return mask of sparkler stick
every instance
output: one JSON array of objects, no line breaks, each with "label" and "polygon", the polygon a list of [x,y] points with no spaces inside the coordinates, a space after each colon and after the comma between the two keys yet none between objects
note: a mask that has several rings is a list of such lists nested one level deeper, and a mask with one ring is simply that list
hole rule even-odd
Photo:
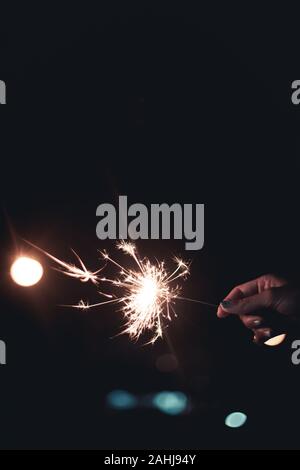
[{"label": "sparkler stick", "polygon": [[189,298],[181,297],[177,297],[178,300],[182,300],[187,301],[194,303],[202,304],[203,305],[214,308],[218,308],[218,306],[220,305],[207,302],[200,300],[193,299]]}]

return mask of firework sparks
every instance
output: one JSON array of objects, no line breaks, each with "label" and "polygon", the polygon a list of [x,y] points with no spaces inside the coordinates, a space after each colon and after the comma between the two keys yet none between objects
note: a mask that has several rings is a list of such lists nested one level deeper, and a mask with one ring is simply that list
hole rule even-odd
[{"label": "firework sparks", "polygon": [[115,299],[115,303],[120,303],[126,322],[125,328],[123,332],[128,334],[132,339],[137,340],[143,333],[148,332],[152,333],[151,343],[154,343],[158,338],[163,336],[163,319],[170,321],[176,314],[173,305],[181,290],[180,285],[173,283],[180,278],[185,278],[189,272],[188,264],[177,258],[175,259],[176,267],[171,274],[166,270],[163,262],[157,262],[153,264],[146,258],[142,259],[138,256],[136,248],[132,243],[122,241],[118,246],[123,252],[130,255],[134,260],[137,266],[137,270],[126,269],[109,256],[106,252],[101,252],[103,258],[120,268],[119,278],[113,279],[102,278],[101,281],[111,283],[124,291],[124,295]]},{"label": "firework sparks", "polygon": [[[72,250],[78,261],[79,266],[65,262],[34,245],[30,244],[43,253],[60,266],[55,269],[68,276],[84,282],[90,281],[97,286],[98,294],[108,299],[91,305],[89,302],[81,300],[75,305],[64,305],[86,311],[91,308],[103,306],[109,304],[118,304],[125,319],[125,326],[122,332],[128,334],[131,339],[138,340],[145,332],[150,335],[150,343],[154,343],[157,339],[162,337],[165,324],[173,319],[176,315],[174,307],[176,300],[182,300],[195,302],[208,306],[217,307],[217,305],[198,300],[191,299],[180,296],[182,288],[180,281],[185,279],[189,273],[189,265],[178,257],[174,257],[175,268],[170,273],[166,268],[164,262],[157,261],[152,264],[148,258],[140,258],[134,244],[122,240],[117,246],[124,254],[128,255],[135,261],[136,269],[128,269],[109,256],[106,251],[100,251],[102,257],[105,262],[104,266],[94,272],[88,270],[82,260],[76,252]],[[109,262],[119,269],[117,278],[100,277],[99,274]],[[99,286],[111,286],[113,292],[104,292],[99,290]],[[117,294],[113,293],[116,288]]]},{"label": "firework sparks", "polygon": [[59,268],[53,268],[58,271],[68,276],[79,280],[82,282],[86,282],[90,281],[96,285],[99,283],[99,278],[98,274],[102,271],[103,267],[94,272],[88,271],[82,260],[76,252],[72,248],[71,250],[77,259],[79,263],[80,267],[70,263],[65,262],[57,258],[50,254],[46,251],[27,241],[26,242],[47,256],[55,262],[61,267]]},{"label": "firework sparks", "polygon": [[[77,305],[68,305],[71,307],[84,310],[109,304],[118,304],[126,322],[122,333],[126,333],[134,340],[138,340],[141,335],[148,332],[151,336],[150,342],[153,343],[163,335],[164,320],[169,321],[175,316],[174,303],[181,291],[181,287],[178,283],[180,278],[185,278],[189,272],[188,264],[175,257],[175,268],[170,274],[163,263],[158,261],[153,265],[148,258],[140,258],[134,244],[122,241],[116,246],[125,254],[130,256],[136,264],[136,269],[127,269],[112,258],[104,251],[100,252],[105,263],[103,267],[93,272],[88,270],[77,253],[72,250],[79,263],[79,267],[73,264],[67,263],[57,258],[32,244],[36,248],[60,266],[56,269],[66,275],[84,282],[90,281],[97,286],[109,285],[121,291],[121,295],[99,291],[100,296],[105,296],[108,300],[93,304],[80,300]],[[112,279],[98,276],[108,262],[119,268],[118,277]]]}]

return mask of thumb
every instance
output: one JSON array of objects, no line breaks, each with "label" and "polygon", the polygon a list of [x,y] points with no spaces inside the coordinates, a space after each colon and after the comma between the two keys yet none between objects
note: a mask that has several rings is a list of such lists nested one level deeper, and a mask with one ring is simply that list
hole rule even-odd
[{"label": "thumb", "polygon": [[271,288],[260,293],[252,296],[246,297],[242,299],[236,300],[224,300],[221,304],[222,309],[229,314],[244,315],[257,313],[258,310],[267,308],[271,308],[275,305],[276,297],[276,288]]}]

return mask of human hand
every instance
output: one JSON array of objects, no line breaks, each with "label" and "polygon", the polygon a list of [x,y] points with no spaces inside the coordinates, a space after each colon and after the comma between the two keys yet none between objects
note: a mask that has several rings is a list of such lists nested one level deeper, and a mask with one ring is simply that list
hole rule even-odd
[{"label": "human hand", "polygon": [[245,326],[254,331],[254,341],[258,343],[262,343],[275,336],[287,332],[296,326],[300,327],[300,289],[291,285],[285,280],[271,274],[268,274],[235,287],[226,297],[220,305],[217,312],[218,318],[223,318],[229,315],[238,315]]}]

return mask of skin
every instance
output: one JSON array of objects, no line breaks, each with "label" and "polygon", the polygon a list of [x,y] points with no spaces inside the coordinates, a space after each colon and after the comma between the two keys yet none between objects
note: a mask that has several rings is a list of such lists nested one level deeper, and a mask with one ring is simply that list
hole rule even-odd
[{"label": "skin", "polygon": [[300,289],[290,284],[285,280],[274,275],[268,274],[235,287],[226,297],[220,305],[217,312],[218,318],[224,318],[230,315],[237,315],[245,326],[253,331],[254,335],[254,341],[258,343],[263,343],[274,336],[300,328]]}]

